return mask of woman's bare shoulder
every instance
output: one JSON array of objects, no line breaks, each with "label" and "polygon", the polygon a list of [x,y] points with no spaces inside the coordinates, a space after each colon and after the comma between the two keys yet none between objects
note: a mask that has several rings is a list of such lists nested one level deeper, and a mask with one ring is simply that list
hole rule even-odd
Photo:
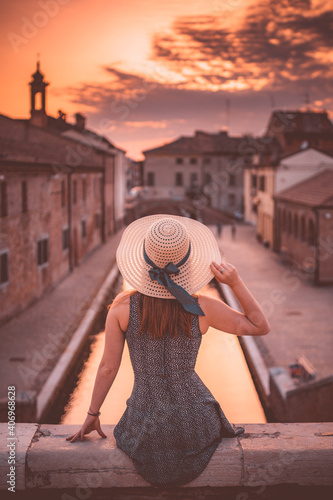
[{"label": "woman's bare shoulder", "polygon": [[130,298],[132,294],[138,293],[134,290],[125,290],[117,294],[110,306],[110,309],[118,309],[122,307],[123,306],[129,306],[130,302]]},{"label": "woman's bare shoulder", "polygon": [[210,321],[208,316],[207,315],[208,312],[210,308],[211,300],[216,300],[218,299],[214,299],[210,296],[202,293],[197,293],[198,300],[199,304],[203,311],[205,315],[206,316],[199,316],[199,325],[201,333],[204,334],[206,333],[210,325]]},{"label": "woman's bare shoulder", "polygon": [[137,292],[134,290],[126,290],[121,292],[117,295],[109,308],[108,316],[107,321],[113,317],[115,317],[119,324],[122,331],[125,332],[127,328],[129,320],[130,302],[130,296]]}]

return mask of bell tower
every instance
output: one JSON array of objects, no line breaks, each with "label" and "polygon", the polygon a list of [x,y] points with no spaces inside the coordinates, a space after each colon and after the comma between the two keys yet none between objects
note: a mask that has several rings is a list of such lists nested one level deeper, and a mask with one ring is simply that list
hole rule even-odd
[{"label": "bell tower", "polygon": [[40,63],[41,62],[37,61],[37,67],[36,71],[32,76],[32,80],[30,83],[29,81],[31,98],[30,120],[34,125],[43,126],[47,126],[46,103],[46,87],[50,84],[44,81],[44,75],[40,71]]}]

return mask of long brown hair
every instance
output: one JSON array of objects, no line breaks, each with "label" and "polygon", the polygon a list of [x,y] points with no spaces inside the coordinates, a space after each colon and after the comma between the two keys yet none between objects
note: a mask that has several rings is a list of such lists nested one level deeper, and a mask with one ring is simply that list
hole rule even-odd
[{"label": "long brown hair", "polygon": [[[179,328],[187,337],[191,337],[191,330],[193,314],[185,311],[180,303],[174,299],[167,299],[152,297],[140,293],[139,302],[139,309],[140,325],[138,333],[141,334],[147,333],[150,337],[155,339],[160,338],[164,338],[168,332],[172,337],[177,338]],[[112,305],[130,295],[138,293],[136,290],[129,290],[128,293],[122,294],[122,299],[117,296]]]}]

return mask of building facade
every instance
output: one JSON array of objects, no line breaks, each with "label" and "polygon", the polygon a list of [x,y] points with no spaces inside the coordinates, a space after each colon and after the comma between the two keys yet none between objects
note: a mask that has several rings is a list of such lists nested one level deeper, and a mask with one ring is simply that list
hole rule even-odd
[{"label": "building facade", "polygon": [[274,196],[284,190],[310,177],[316,173],[329,168],[333,169],[333,157],[311,148],[287,155],[281,158],[278,166],[270,165],[257,165],[256,171],[257,179],[256,205],[257,209],[257,234],[259,239],[271,247],[275,249],[274,240]]},{"label": "building facade", "polygon": [[[126,185],[125,177],[126,159],[123,151],[116,148],[105,138],[85,128],[84,116],[78,114],[74,125],[65,122],[63,115],[56,119],[47,115],[45,108],[45,92],[46,86],[38,67],[31,83],[31,119],[13,119],[0,114],[0,299],[1,303],[0,322],[4,322],[42,296],[44,292],[57,284],[97,247],[107,241],[123,223]],[[36,109],[35,100],[38,92],[42,93],[40,109]]]},{"label": "building facade", "polygon": [[194,137],[182,137],[168,144],[143,152],[145,156],[144,167],[144,180],[147,196],[154,199],[168,198],[182,201],[186,196],[194,197],[204,195],[210,202],[210,206],[217,209],[231,214],[243,211],[243,172],[244,166],[248,160],[248,155],[243,155],[240,148],[244,138],[230,137],[225,131],[215,134],[211,134],[196,130]]},{"label": "building facade", "polygon": [[320,172],[302,182],[298,183],[274,196],[275,209],[275,251],[283,253],[284,258],[299,269],[302,273],[306,275],[317,285],[332,284],[333,280],[333,169],[328,169]]},{"label": "building facade", "polygon": [[253,163],[244,172],[244,192],[245,220],[257,226],[257,234],[259,239],[272,248],[274,247],[274,195],[326,168],[333,168],[333,127],[326,113],[309,112],[274,111],[271,117],[265,135],[253,141]]}]

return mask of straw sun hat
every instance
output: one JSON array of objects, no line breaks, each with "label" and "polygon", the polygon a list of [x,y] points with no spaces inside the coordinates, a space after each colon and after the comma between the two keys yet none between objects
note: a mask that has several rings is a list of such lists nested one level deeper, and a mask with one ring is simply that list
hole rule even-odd
[{"label": "straw sun hat", "polygon": [[214,278],[210,268],[211,261],[221,262],[221,257],[217,242],[212,232],[203,224],[195,220],[185,217],[162,214],[158,214],[141,218],[130,224],[123,233],[116,255],[117,263],[120,271],[126,282],[139,292],[148,296],[170,299],[178,298],[173,291],[172,294],[161,281],[159,272],[167,270],[167,281],[170,277],[174,285],[190,295],[198,291]]}]

